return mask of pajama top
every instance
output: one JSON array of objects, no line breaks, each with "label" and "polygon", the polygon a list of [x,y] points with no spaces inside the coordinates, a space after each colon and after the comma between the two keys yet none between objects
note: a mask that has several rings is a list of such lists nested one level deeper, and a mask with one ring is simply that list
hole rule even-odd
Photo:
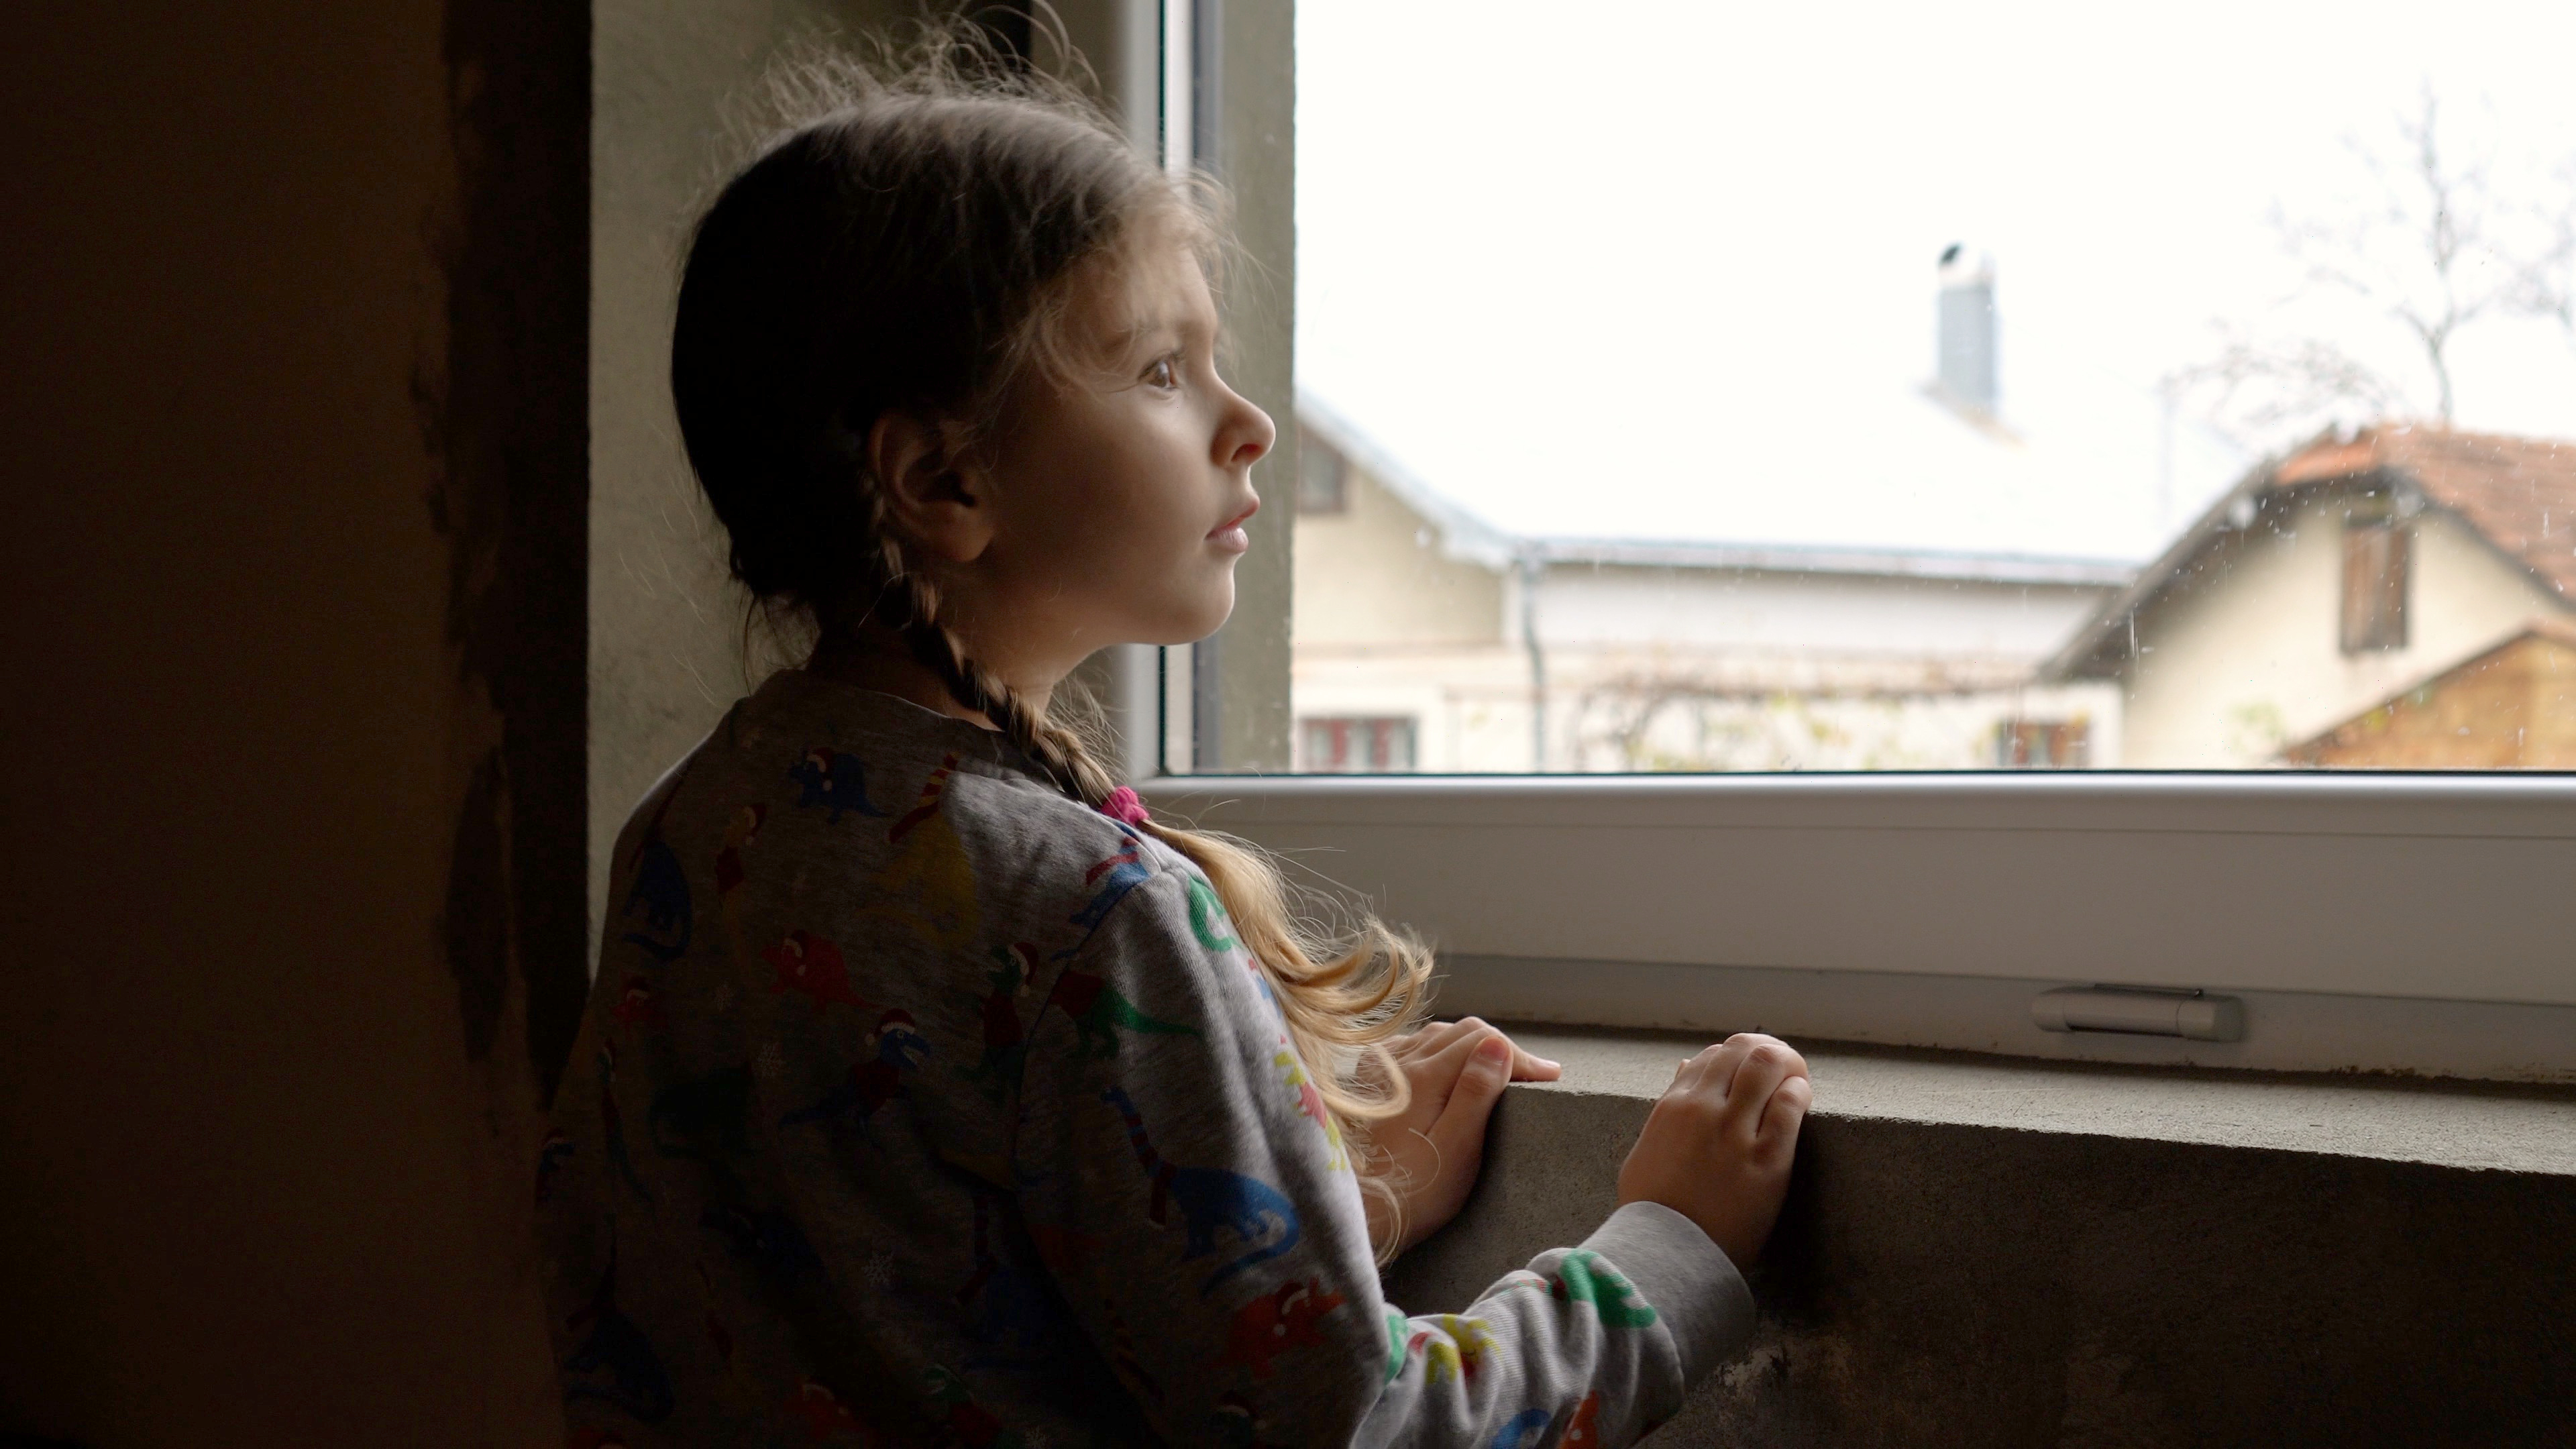
[{"label": "pajama top", "polygon": [[1658,1204],[1624,1206],[1580,1246],[1546,1251],[1454,1312],[1413,1316],[1383,1300],[1349,1153],[1239,936],[1203,875],[1168,847],[1059,793],[999,735],[884,695],[790,670],[766,682],[646,797],[618,841],[595,987],[539,1158],[536,1189],[553,1339],[574,1445],[1080,1445],[1088,1444],[1585,1446],[1626,1443],[1678,1408],[1686,1387],[1750,1333],[1753,1306],[1738,1272],[1693,1222]]}]

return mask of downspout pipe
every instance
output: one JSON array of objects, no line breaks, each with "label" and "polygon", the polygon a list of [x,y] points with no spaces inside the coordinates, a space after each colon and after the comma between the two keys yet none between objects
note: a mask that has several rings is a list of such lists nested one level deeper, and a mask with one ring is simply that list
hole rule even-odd
[{"label": "downspout pipe", "polygon": [[1521,623],[1525,648],[1528,655],[1532,714],[1531,731],[1531,773],[1544,773],[1547,767],[1547,714],[1548,698],[1545,654],[1538,628],[1538,596],[1546,565],[1543,545],[1534,542],[1524,546],[1519,556]]}]

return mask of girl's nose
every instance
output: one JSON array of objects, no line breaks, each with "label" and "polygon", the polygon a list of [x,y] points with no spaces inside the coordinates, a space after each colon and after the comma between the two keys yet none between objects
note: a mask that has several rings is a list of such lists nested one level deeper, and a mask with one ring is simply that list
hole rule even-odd
[{"label": "girl's nose", "polygon": [[1276,426],[1264,410],[1237,394],[1233,394],[1233,405],[1219,435],[1218,458],[1227,467],[1247,467],[1272,450],[1276,440]]}]

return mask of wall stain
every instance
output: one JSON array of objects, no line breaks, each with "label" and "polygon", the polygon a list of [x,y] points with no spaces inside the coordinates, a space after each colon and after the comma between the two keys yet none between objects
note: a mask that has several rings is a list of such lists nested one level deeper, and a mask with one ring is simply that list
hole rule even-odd
[{"label": "wall stain", "polygon": [[469,1057],[481,1062],[496,1048],[509,974],[525,989],[525,1048],[541,1102],[551,1099],[587,998],[587,640],[590,17],[587,5],[522,5],[503,0],[449,0],[442,37],[458,188],[450,212],[431,227],[446,286],[445,333],[416,371],[413,400],[425,439],[442,468],[425,506],[450,548],[446,630],[459,666],[461,732],[498,738],[473,774],[459,818],[444,927]]}]

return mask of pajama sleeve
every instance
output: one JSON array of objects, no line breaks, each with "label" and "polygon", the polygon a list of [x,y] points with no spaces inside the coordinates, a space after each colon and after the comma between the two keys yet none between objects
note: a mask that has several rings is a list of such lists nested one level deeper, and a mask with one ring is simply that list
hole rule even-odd
[{"label": "pajama sleeve", "polygon": [[1173,1444],[1584,1445],[1627,1443],[1676,1410],[1688,1385],[1749,1335],[1754,1310],[1738,1272],[1695,1224],[1658,1204],[1629,1204],[1579,1246],[1546,1251],[1456,1312],[1412,1317],[1383,1300],[1348,1153],[1285,1034],[1267,987],[1204,880],[1185,867],[1165,866],[1130,889],[1057,967],[1028,1041],[1014,1151],[1022,1213],[1065,1301],[1144,1412]]}]

